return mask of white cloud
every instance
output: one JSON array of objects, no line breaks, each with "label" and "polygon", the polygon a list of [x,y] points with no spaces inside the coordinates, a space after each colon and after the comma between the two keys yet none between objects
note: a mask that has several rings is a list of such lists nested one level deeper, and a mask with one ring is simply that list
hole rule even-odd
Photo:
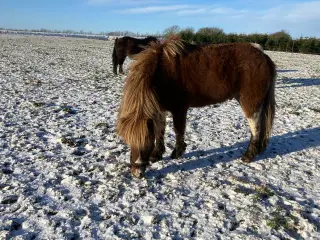
[{"label": "white cloud", "polygon": [[190,5],[190,9],[186,10],[177,11],[177,14],[180,15],[188,15],[205,14],[209,16],[212,15],[228,15],[233,14],[237,15],[242,14],[248,12],[247,10],[237,10],[232,8],[218,7],[205,7],[199,8],[191,7]]},{"label": "white cloud", "polygon": [[88,3],[91,4],[105,4],[113,2],[113,0],[88,0]]},{"label": "white cloud", "polygon": [[191,15],[202,14],[207,13],[207,9],[205,8],[194,8],[190,9],[182,10],[177,11],[177,14],[180,15]]},{"label": "white cloud", "polygon": [[230,13],[234,11],[234,9],[230,8],[218,7],[220,8],[216,8],[210,9],[209,13],[210,11],[210,13],[219,14],[226,14]]},{"label": "white cloud", "polygon": [[93,5],[101,5],[116,4],[131,5],[135,5],[151,3],[155,3],[160,2],[157,0],[88,0],[88,4]]},{"label": "white cloud", "polygon": [[[285,29],[294,37],[305,36],[319,36],[320,30],[320,9],[320,1],[311,1],[313,2],[297,3],[291,3],[279,4],[269,8],[261,9],[258,11],[249,10],[239,14],[232,12],[232,14],[224,15],[222,19],[220,16],[219,20],[229,26],[234,26],[237,32],[243,32],[250,33],[255,32],[270,33]],[[217,20],[216,16],[213,20]]]},{"label": "white cloud", "polygon": [[287,19],[294,22],[295,21],[303,21],[313,19],[319,19],[320,21],[320,1],[313,1],[315,2],[311,2],[301,3],[297,4],[294,8],[289,11],[285,17]]},{"label": "white cloud", "polygon": [[246,0],[237,0],[243,3],[238,7],[232,7],[232,4],[201,4],[200,1],[194,4],[185,4],[180,0],[175,1],[176,4],[169,4],[170,0],[86,0],[91,4],[98,4],[113,5],[114,9],[110,10],[117,13],[132,15],[136,14],[161,13],[169,13],[166,23],[170,20],[170,14],[172,18],[172,22],[177,22],[179,16],[181,22],[189,21],[191,25],[202,27],[211,23],[216,23],[226,28],[225,31],[244,32],[248,33],[253,32],[274,32],[282,29],[286,29],[293,35],[298,36],[302,34],[305,35],[319,36],[320,28],[320,1],[315,1],[297,2],[297,0],[285,0],[287,1],[272,0],[261,2]]},{"label": "white cloud", "polygon": [[119,11],[120,13],[131,14],[152,13],[161,12],[175,12],[179,10],[188,9],[192,8],[192,6],[188,5],[169,5],[167,6],[153,6],[137,8],[130,8]]},{"label": "white cloud", "polygon": [[194,15],[206,20],[202,21],[220,22],[223,26],[227,26],[231,31],[251,33],[254,32],[268,32],[270,33],[284,29],[288,30],[293,36],[297,37],[301,35],[306,36],[319,36],[320,32],[320,6],[320,1],[315,1],[300,3],[287,1],[289,2],[282,1],[281,5],[274,2],[272,7],[257,8],[251,9],[250,6],[246,6],[242,9],[238,9],[221,6],[191,7],[193,8],[176,11],[176,14],[182,17],[188,18],[189,16],[195,19]]},{"label": "white cloud", "polygon": [[284,4],[272,9],[267,10],[261,18],[263,25],[268,25],[272,27],[278,27],[278,29],[285,29],[289,31],[292,35],[297,37],[301,35],[306,36],[319,36],[320,30],[320,1],[313,1],[311,2],[300,3],[292,4]]},{"label": "white cloud", "polygon": [[[262,12],[260,19],[264,21],[283,23],[291,24],[302,23],[307,23],[310,21],[318,20],[320,23],[320,1],[309,2],[292,4],[285,4],[279,5],[273,8],[268,9]],[[320,31],[320,24],[319,29]]]}]

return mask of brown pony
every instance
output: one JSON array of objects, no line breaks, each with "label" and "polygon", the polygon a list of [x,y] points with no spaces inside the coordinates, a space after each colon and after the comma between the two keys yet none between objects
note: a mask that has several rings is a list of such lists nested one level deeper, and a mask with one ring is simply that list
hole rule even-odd
[{"label": "brown pony", "polygon": [[275,97],[274,93],[276,73],[274,64],[270,58],[260,50],[248,43],[193,45],[178,41],[170,41],[163,43],[155,43],[139,54],[131,66],[131,70],[126,80],[117,123],[117,133],[130,145],[131,153],[131,171],[133,175],[139,178],[143,177],[148,163],[160,160],[165,150],[164,140],[165,122],[165,111],[172,112],[174,129],[176,136],[176,144],[170,158],[180,158],[187,147],[184,138],[187,110],[191,107],[201,107],[222,102],[234,98],[239,102],[248,121],[251,132],[251,138],[248,148],[242,157],[243,161],[250,162],[259,154],[265,150],[271,133],[275,111]]},{"label": "brown pony", "polygon": [[133,58],[135,54],[137,54],[144,50],[147,45],[151,42],[158,42],[157,38],[150,36],[146,37],[148,38],[140,39],[126,36],[124,37],[115,39],[113,53],[112,55],[113,69],[114,74],[117,74],[117,67],[119,64],[119,73],[123,74],[123,64],[127,55],[131,58]]}]

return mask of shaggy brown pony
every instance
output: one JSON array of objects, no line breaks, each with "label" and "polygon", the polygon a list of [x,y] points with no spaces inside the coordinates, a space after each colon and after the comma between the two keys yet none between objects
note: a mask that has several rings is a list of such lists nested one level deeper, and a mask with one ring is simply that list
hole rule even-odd
[{"label": "shaggy brown pony", "polygon": [[119,73],[123,74],[123,64],[127,55],[131,58],[133,58],[135,54],[139,53],[146,48],[150,42],[158,42],[157,38],[150,36],[146,37],[148,38],[140,39],[126,36],[124,37],[115,39],[113,53],[112,55],[113,69],[114,74],[117,74],[117,67],[119,64]]},{"label": "shaggy brown pony", "polygon": [[131,66],[131,70],[126,80],[117,123],[117,133],[130,145],[131,153],[131,171],[133,175],[139,178],[143,177],[148,163],[160,160],[165,150],[164,140],[165,122],[165,111],[172,112],[174,129],[176,136],[176,145],[170,157],[175,158],[181,157],[186,148],[184,138],[187,110],[191,107],[201,107],[222,102],[234,98],[239,102],[248,121],[251,132],[251,138],[248,148],[242,157],[243,161],[250,162],[259,154],[265,150],[271,133],[275,111],[275,97],[274,93],[276,73],[274,64],[270,58],[256,47],[248,43],[193,45],[180,41],[170,41],[163,43],[155,43],[139,54]]}]

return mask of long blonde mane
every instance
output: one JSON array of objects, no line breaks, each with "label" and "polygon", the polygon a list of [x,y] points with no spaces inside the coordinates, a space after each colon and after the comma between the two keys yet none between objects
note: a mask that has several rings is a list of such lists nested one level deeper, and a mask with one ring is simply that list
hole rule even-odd
[{"label": "long blonde mane", "polygon": [[158,66],[160,57],[174,65],[174,56],[183,52],[183,43],[180,41],[170,41],[162,43],[151,43],[150,46],[136,56],[136,60],[132,63],[128,77],[126,79],[126,83],[124,87],[123,94],[118,116],[117,127],[117,132],[119,136],[123,138],[126,143],[135,148],[140,149],[144,146],[146,138],[148,134],[148,122],[152,120],[156,137],[159,133],[161,128],[163,110],[159,104],[156,93],[152,85],[152,80]]}]

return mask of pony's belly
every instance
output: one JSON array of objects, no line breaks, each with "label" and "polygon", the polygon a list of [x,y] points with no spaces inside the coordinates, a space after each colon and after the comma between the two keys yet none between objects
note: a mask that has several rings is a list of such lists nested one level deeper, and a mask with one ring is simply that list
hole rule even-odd
[{"label": "pony's belly", "polygon": [[194,102],[190,104],[189,103],[189,107],[200,108],[200,107],[204,107],[210,105],[216,104],[220,102],[212,102],[205,104],[201,102]]},{"label": "pony's belly", "polygon": [[223,102],[229,99],[232,99],[232,97],[214,98],[206,96],[196,96],[198,97],[193,97],[189,99],[189,107],[204,107],[206,106],[215,104]]}]

